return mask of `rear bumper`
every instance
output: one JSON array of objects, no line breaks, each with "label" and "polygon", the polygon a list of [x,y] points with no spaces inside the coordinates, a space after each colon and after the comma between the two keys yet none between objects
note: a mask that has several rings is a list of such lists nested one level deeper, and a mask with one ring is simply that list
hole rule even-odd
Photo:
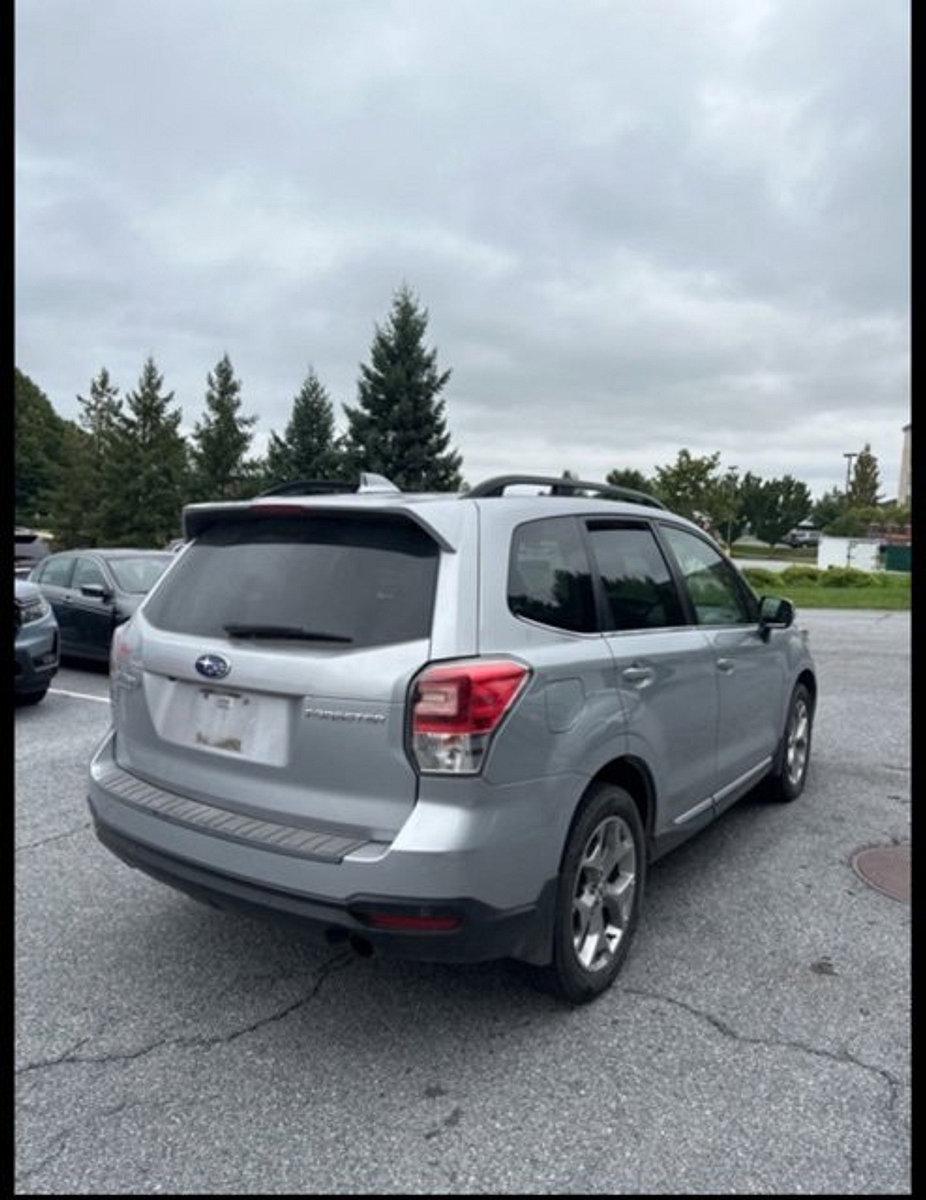
[{"label": "rear bumper", "polygon": [[[332,941],[359,936],[384,955],[433,961],[472,962],[511,957],[542,965],[550,960],[556,882],[563,838],[572,812],[564,788],[574,780],[534,781],[516,789],[488,786],[483,803],[474,804],[472,790],[430,787],[392,843],[370,843],[332,855],[331,844],[317,843],[311,831],[297,831],[219,809],[164,792],[121,769],[115,762],[111,733],[99,748],[91,764],[88,800],[99,840],[125,862],[159,880],[214,905],[294,920]],[[452,931],[382,929],[371,926],[369,916],[371,912],[460,918]]]},{"label": "rear bumper", "polygon": [[56,623],[50,616],[43,620],[32,623],[21,628],[16,638],[14,656],[14,685],[16,694],[27,694],[46,690],[59,667],[59,637]]},{"label": "rear bumper", "polygon": [[374,912],[432,912],[435,902],[366,895],[353,897],[343,905],[325,899],[276,889],[207,869],[125,837],[101,820],[90,803],[97,839],[128,865],[211,906],[294,923],[310,934],[331,944],[358,938],[384,956],[422,961],[475,962],[511,957],[546,962],[544,950],[552,920],[555,879],[544,889],[538,903],[513,911],[499,911],[469,898],[442,900],[440,911],[460,915],[461,926],[451,932],[402,932],[373,928],[365,915]]}]

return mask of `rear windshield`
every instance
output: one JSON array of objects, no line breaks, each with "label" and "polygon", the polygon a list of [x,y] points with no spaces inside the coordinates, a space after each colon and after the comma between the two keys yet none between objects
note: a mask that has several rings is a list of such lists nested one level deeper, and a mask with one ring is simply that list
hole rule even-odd
[{"label": "rear windshield", "polygon": [[145,617],[158,628],[181,633],[224,638],[226,625],[299,627],[311,632],[330,634],[359,646],[393,644],[429,636],[439,552],[433,540],[411,522],[368,518],[330,518],[314,516],[261,518],[247,521],[216,521],[189,546],[145,608]]}]

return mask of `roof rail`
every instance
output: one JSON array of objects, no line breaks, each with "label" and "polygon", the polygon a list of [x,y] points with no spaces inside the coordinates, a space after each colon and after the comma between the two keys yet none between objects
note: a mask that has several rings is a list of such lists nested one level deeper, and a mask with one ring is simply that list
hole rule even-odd
[{"label": "roof rail", "polygon": [[383,476],[367,472],[361,472],[357,483],[351,483],[341,480],[307,479],[288,481],[261,492],[258,498],[289,495],[293,496],[302,495],[340,494],[399,493],[400,489]]},{"label": "roof rail", "polygon": [[626,501],[665,510],[666,506],[653,496],[625,487],[559,477],[550,477],[535,475],[505,475],[488,479],[474,486],[464,495],[468,498],[502,497],[506,488],[518,484],[540,485],[549,486],[551,490],[550,494],[567,496],[574,493],[591,491],[602,498]]}]

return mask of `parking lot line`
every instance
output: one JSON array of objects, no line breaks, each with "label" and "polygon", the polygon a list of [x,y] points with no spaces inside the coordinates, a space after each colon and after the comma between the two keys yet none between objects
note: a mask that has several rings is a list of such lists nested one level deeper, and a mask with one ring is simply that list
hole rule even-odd
[{"label": "parking lot line", "polygon": [[107,704],[110,704],[109,698],[86,693],[72,691],[64,689],[54,688],[49,688],[49,693],[58,695],[62,695],[74,698],[94,701]]}]

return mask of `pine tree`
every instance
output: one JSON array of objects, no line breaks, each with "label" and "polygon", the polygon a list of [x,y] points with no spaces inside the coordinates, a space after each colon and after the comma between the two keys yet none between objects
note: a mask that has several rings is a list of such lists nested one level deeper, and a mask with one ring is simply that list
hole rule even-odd
[{"label": "pine tree", "polygon": [[355,468],[383,474],[403,490],[457,490],[461,484],[461,456],[451,449],[445,414],[445,403],[439,396],[452,372],[438,372],[436,350],[425,348],[424,337],[428,320],[427,310],[420,308],[411,291],[404,285],[396,294],[384,328],[376,327],[369,364],[361,364],[357,407],[344,406],[348,421],[348,452]]},{"label": "pine tree", "polygon": [[122,401],[118,398],[119,388],[112,383],[107,369],[105,365],[91,382],[89,398],[77,397],[82,410],[78,422],[91,436],[96,465],[100,466],[106,453],[108,440],[113,434],[122,411]]},{"label": "pine tree", "polygon": [[103,525],[104,487],[104,471],[122,412],[122,402],[105,366],[91,382],[89,397],[77,396],[81,409],[79,423],[67,436],[67,448],[59,484],[54,496],[53,505],[57,539],[62,546],[91,546],[100,544]]},{"label": "pine tree", "polygon": [[180,432],[181,409],[171,407],[175,393],[162,394],[163,378],[158,372],[153,359],[149,357],[145,362],[136,391],[128,394],[124,411],[117,420],[104,470],[104,496],[102,536],[109,544],[160,548],[178,534],[188,475],[187,446]]},{"label": "pine tree", "polygon": [[849,504],[852,508],[873,506],[877,505],[880,499],[879,488],[880,484],[878,460],[871,452],[870,444],[866,444],[856,460],[848,495]]},{"label": "pine tree", "polygon": [[78,424],[67,422],[63,439],[63,460],[59,473],[59,484],[52,494],[50,524],[55,533],[55,542],[60,549],[99,545],[102,492],[102,482],[97,454],[92,435]]},{"label": "pine tree", "polygon": [[336,479],[345,477],[344,455],[335,436],[334,411],[328,392],[317,377],[314,369],[310,368],[299,392],[294,399],[290,417],[282,437],[272,431],[269,441],[266,467],[267,481],[276,484],[299,479]]},{"label": "pine tree", "polygon": [[226,353],[207,377],[204,419],[195,424],[191,452],[194,492],[203,500],[235,498],[241,495],[250,467],[245,458],[253,437],[252,428],[258,418],[241,415],[240,382],[235,376],[229,357]]}]

